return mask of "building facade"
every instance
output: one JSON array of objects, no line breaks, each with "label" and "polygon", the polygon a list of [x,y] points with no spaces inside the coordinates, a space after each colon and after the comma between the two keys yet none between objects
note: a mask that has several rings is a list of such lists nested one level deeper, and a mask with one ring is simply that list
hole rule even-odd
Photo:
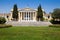
[{"label": "building facade", "polygon": [[[22,9],[18,9],[18,20],[16,20],[20,22],[25,21],[37,21],[37,10],[35,9],[28,8],[24,8]],[[10,13],[6,15],[6,13],[4,17],[5,17],[7,21],[14,21],[12,16],[13,10],[13,8]],[[49,20],[51,19],[51,16],[44,13],[44,10],[42,10],[43,12],[43,16],[46,21],[46,19]],[[50,18],[47,17],[50,16]]]},{"label": "building facade", "polygon": [[[35,9],[28,8],[24,8],[22,9],[18,9],[18,21],[37,21],[37,10]],[[13,9],[12,11],[11,9],[11,13],[10,20],[13,19],[12,16]]]},{"label": "building facade", "polygon": [[18,14],[19,20],[20,21],[36,21],[37,11],[33,9],[27,8],[23,8],[25,9],[20,9]]}]

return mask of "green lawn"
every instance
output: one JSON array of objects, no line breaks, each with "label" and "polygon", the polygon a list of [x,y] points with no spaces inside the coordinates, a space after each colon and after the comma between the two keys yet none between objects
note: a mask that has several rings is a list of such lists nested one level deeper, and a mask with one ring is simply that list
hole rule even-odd
[{"label": "green lawn", "polygon": [[49,27],[11,27],[9,28],[0,28],[0,40],[60,40],[60,28],[55,28],[51,27],[53,28]]}]

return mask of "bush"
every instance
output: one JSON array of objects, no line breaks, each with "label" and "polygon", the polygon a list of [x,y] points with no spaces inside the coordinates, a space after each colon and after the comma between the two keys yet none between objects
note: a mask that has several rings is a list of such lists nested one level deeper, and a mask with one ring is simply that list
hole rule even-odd
[{"label": "bush", "polygon": [[60,24],[60,21],[51,20],[50,22],[53,24]]},{"label": "bush", "polygon": [[49,27],[53,27],[60,28],[60,25],[58,24],[54,24],[56,25],[49,25]]},{"label": "bush", "polygon": [[0,28],[5,28],[12,27],[12,25],[0,24]]},{"label": "bush", "polygon": [[6,21],[7,20],[3,17],[0,17],[0,24],[4,24]]}]

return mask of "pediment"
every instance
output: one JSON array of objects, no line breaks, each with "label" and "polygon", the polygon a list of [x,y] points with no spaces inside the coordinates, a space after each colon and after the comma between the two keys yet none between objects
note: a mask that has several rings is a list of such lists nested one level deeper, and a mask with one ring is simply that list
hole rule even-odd
[{"label": "pediment", "polygon": [[23,9],[18,10],[20,11],[37,11],[35,9],[27,8],[23,8]]}]

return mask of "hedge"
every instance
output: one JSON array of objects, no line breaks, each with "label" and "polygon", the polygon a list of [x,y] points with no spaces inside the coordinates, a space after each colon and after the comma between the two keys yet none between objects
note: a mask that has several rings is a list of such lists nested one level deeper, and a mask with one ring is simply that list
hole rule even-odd
[{"label": "hedge", "polygon": [[49,27],[53,27],[60,28],[60,24],[56,24],[52,25],[49,25]]},{"label": "hedge", "polygon": [[7,20],[3,17],[0,17],[0,24],[4,24],[6,21]]},{"label": "hedge", "polygon": [[53,24],[60,24],[60,21],[51,20],[49,21]]},{"label": "hedge", "polygon": [[5,28],[12,27],[12,25],[0,24],[0,28]]}]

